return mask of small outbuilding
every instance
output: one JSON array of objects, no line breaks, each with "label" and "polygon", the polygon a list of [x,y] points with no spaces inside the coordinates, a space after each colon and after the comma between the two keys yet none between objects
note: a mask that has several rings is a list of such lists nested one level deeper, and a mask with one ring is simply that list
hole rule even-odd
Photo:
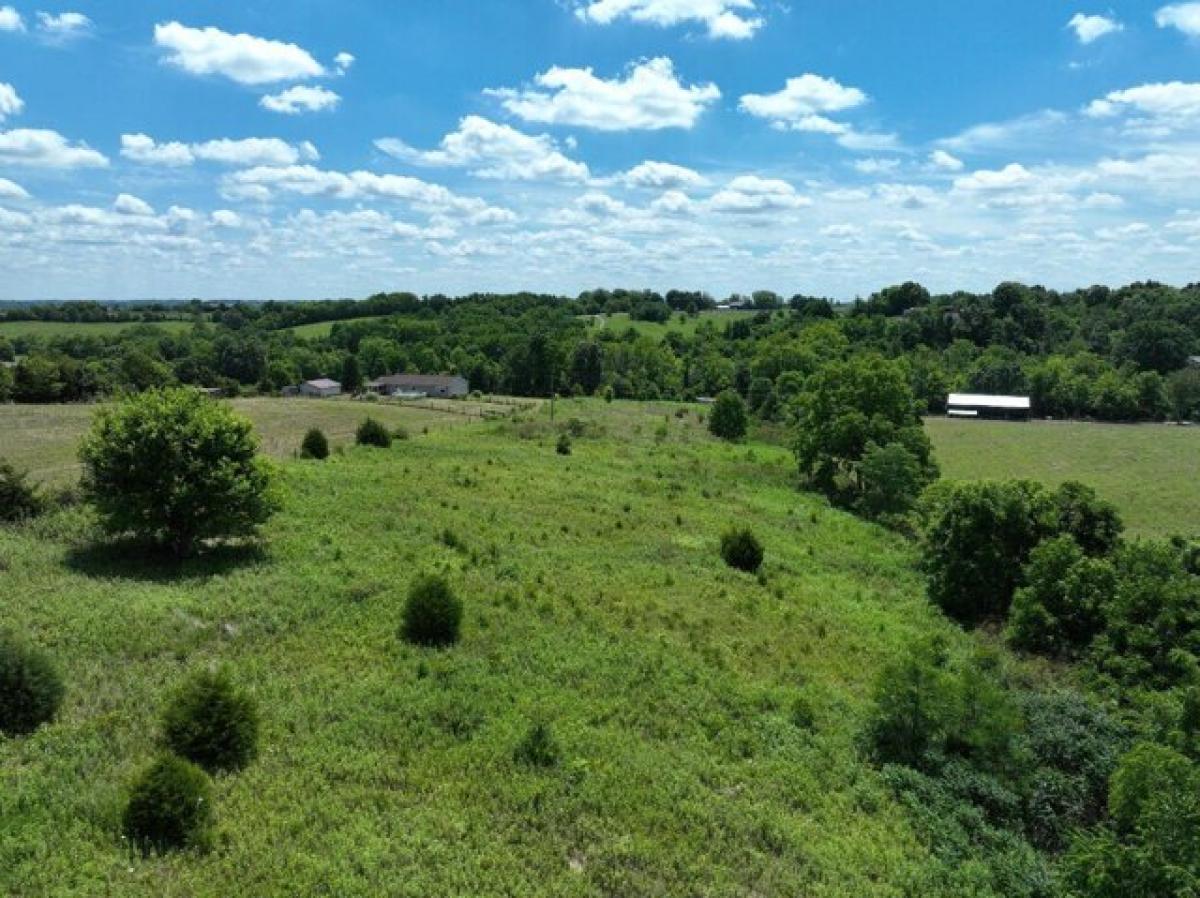
[{"label": "small outbuilding", "polygon": [[396,374],[382,376],[367,383],[366,387],[369,391],[386,396],[397,396],[404,398],[436,397],[441,398],[458,398],[467,396],[470,391],[469,381],[460,376],[442,375]]},{"label": "small outbuilding", "polygon": [[323,378],[306,381],[299,385],[300,395],[308,397],[326,398],[338,396],[342,393],[341,383],[330,379]]},{"label": "small outbuilding", "polygon": [[954,418],[1004,420],[1029,420],[1031,413],[1031,402],[1030,397],[976,394],[956,394],[949,395],[947,406],[947,416]]}]

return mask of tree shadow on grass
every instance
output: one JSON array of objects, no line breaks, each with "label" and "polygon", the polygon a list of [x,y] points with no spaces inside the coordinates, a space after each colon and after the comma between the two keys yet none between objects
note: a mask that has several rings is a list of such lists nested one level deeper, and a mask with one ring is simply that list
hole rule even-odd
[{"label": "tree shadow on grass", "polygon": [[124,579],[162,583],[203,580],[228,574],[239,569],[263,565],[269,560],[269,552],[261,541],[253,540],[217,543],[203,548],[195,555],[181,559],[161,547],[131,539],[97,541],[68,550],[65,562],[70,569],[91,577],[107,579]]}]

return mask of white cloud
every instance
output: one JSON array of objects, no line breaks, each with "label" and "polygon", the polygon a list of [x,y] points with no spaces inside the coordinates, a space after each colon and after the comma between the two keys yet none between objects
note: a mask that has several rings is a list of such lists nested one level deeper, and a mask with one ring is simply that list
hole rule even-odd
[{"label": "white cloud", "polygon": [[173,21],[155,26],[154,39],[157,46],[167,51],[166,62],[194,75],[221,75],[241,84],[258,85],[288,80],[300,80],[325,74],[325,70],[308,51],[295,44],[266,39],[244,33],[230,34],[214,27],[192,28]]},{"label": "white cloud", "polygon": [[809,205],[811,201],[799,195],[790,183],[777,179],[767,179],[754,175],[744,175],[733,178],[726,186],[711,197],[707,204],[713,211],[743,214],[755,214],[794,209]]},{"label": "white cloud", "polygon": [[85,15],[78,12],[64,12],[55,16],[44,12],[38,12],[38,30],[44,40],[53,43],[65,43],[88,35],[92,32],[93,22]]},{"label": "white cloud", "polygon": [[963,170],[964,164],[961,160],[944,150],[939,149],[932,152],[929,157],[930,164],[935,168],[945,171],[957,172]]},{"label": "white cloud", "polygon": [[900,161],[896,159],[884,159],[872,157],[855,161],[853,164],[854,169],[860,173],[869,175],[886,173],[894,171],[899,167]]},{"label": "white cloud", "polygon": [[333,58],[339,74],[344,74],[352,67],[357,58],[351,53],[343,51],[339,53]]},{"label": "white cloud", "polygon": [[1190,37],[1200,37],[1200,2],[1186,2],[1164,6],[1157,11],[1155,17],[1156,24],[1161,28],[1175,28]]},{"label": "white cloud", "polygon": [[145,164],[176,166],[190,165],[199,160],[238,166],[289,165],[296,163],[303,157],[311,160],[317,158],[316,149],[307,141],[298,148],[276,138],[217,139],[195,144],[186,144],[178,142],[159,143],[145,134],[126,134],[121,137],[121,155],[133,161]]},{"label": "white cloud", "polygon": [[7,117],[21,113],[24,108],[24,103],[12,85],[0,81],[0,123],[4,122]]},{"label": "white cloud", "polygon": [[23,19],[16,9],[11,6],[0,6],[0,32],[19,32],[25,30],[25,25]]},{"label": "white cloud", "polygon": [[955,189],[965,191],[986,191],[1007,190],[1028,185],[1034,182],[1034,175],[1020,163],[1012,163],[1000,170],[980,170],[954,180]]},{"label": "white cloud", "polygon": [[212,212],[210,217],[213,224],[219,227],[232,229],[241,227],[243,223],[242,218],[235,211],[224,209],[220,209]]},{"label": "white cloud", "polygon": [[114,201],[113,208],[118,214],[136,216],[154,216],[154,210],[147,202],[133,195],[122,193]]},{"label": "white cloud", "polygon": [[456,131],[444,136],[439,149],[426,151],[414,149],[398,139],[386,138],[375,141],[375,146],[381,151],[396,158],[422,165],[437,166],[467,166],[478,177],[511,180],[540,180],[583,181],[589,177],[588,167],[583,163],[572,160],[559,151],[554,140],[548,135],[528,135],[509,126],[495,123],[483,117],[471,115],[462,119]]},{"label": "white cloud", "polygon": [[1093,101],[1085,110],[1086,115],[1093,118],[1110,118],[1125,112],[1137,113],[1145,118],[1132,122],[1133,128],[1144,128],[1153,133],[1157,130],[1159,136],[1164,136],[1176,127],[1187,127],[1200,121],[1200,83],[1175,82],[1151,83],[1128,89],[1111,92],[1102,99]]},{"label": "white cloud", "polygon": [[691,129],[708,106],[720,98],[720,90],[713,83],[686,86],[677,79],[671,59],[660,57],[635,64],[623,79],[606,80],[596,77],[590,68],[577,69],[554,67],[536,77],[536,88],[487,90],[488,94],[499,98],[507,111],[527,121],[563,125],[571,125],[605,131],[654,130],[669,128]]},{"label": "white cloud", "polygon": [[609,24],[621,18],[627,18],[631,21],[665,27],[691,22],[698,22],[707,26],[710,38],[741,40],[750,38],[763,24],[762,18],[755,15],[755,3],[751,0],[588,0],[576,10],[577,16],[585,21],[601,24]]},{"label": "white cloud", "polygon": [[709,182],[697,172],[689,168],[669,163],[654,161],[645,161],[619,176],[625,185],[632,188],[642,188],[672,191],[679,191],[701,187]]},{"label": "white cloud", "polygon": [[1087,45],[1107,35],[1123,31],[1125,26],[1114,18],[1098,15],[1089,15],[1077,12],[1068,23],[1067,27],[1072,29],[1080,43]]},{"label": "white cloud", "polygon": [[16,183],[8,179],[0,178],[0,199],[6,199],[11,200],[18,199],[25,199],[29,198],[28,192],[22,187]]},{"label": "white cloud", "polygon": [[71,143],[59,133],[51,130],[31,129],[16,129],[0,133],[0,164],[59,169],[91,168],[108,166],[108,158],[83,143]]},{"label": "white cloud", "polygon": [[1072,124],[1072,118],[1063,113],[1055,110],[1044,110],[1007,121],[984,123],[969,128],[952,137],[937,141],[938,145],[946,150],[956,153],[985,152],[1017,148],[1027,150],[1036,147],[1047,146],[1059,148],[1063,145],[1063,130]]},{"label": "white cloud", "polygon": [[267,95],[261,98],[260,105],[267,110],[283,114],[294,115],[306,112],[314,112],[335,109],[342,99],[337,93],[323,87],[294,86],[275,95]]},{"label": "white cloud", "polygon": [[775,129],[832,135],[844,147],[855,150],[887,150],[897,147],[896,135],[859,131],[845,123],[830,118],[828,114],[847,111],[862,106],[870,100],[867,94],[858,88],[844,86],[834,79],[807,73],[797,77],[789,78],[781,90],[770,94],[746,94],[740,98],[739,107],[743,112],[768,121]]}]

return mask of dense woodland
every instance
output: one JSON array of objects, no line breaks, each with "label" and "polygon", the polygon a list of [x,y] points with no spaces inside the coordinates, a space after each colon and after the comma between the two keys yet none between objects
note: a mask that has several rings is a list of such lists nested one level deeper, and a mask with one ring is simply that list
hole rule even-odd
[{"label": "dense woodland", "polygon": [[[1187,359],[1200,353],[1200,284],[1178,289],[1154,283],[1059,292],[1007,282],[988,294],[931,295],[919,285],[906,282],[849,305],[798,295],[786,300],[766,290],[727,301],[758,313],[751,317],[707,315],[695,327],[653,338],[625,321],[663,323],[716,308],[706,293],[594,290],[573,299],[535,294],[418,297],[407,293],[380,294],[361,301],[107,305],[84,303],[4,307],[0,320],[156,322],[189,318],[196,324],[182,332],[135,326],[121,334],[0,337],[0,402],[74,402],[174,383],[224,387],[228,392],[272,392],[303,378],[334,377],[352,389],[364,379],[388,372],[462,373],[479,392],[528,395],[613,393],[619,399],[691,399],[733,389],[764,420],[786,422],[806,379],[828,363],[867,353],[903,361],[912,390],[929,413],[939,413],[950,390],[1032,395],[1035,415],[1116,421],[1190,419],[1200,416],[1200,373]],[[329,335],[304,338],[289,328],[333,321]],[[589,315],[629,314],[602,327]]]}]

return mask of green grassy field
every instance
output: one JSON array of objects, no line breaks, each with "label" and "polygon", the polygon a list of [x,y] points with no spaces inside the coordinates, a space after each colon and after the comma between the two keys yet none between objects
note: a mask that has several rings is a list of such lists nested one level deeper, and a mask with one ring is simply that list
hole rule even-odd
[{"label": "green grassy field", "polygon": [[[290,458],[310,426],[323,428],[333,446],[353,443],[355,429],[367,414],[378,418],[390,428],[402,426],[412,432],[460,425],[484,414],[510,413],[513,406],[486,402],[425,402],[418,404],[368,403],[345,400],[320,400],[259,398],[233,400],[234,406],[252,419],[262,440],[263,451],[276,458]],[[35,479],[51,483],[67,483],[79,476],[76,449],[97,407],[88,405],[0,405],[0,456],[29,471]]]},{"label": "green grassy field", "polygon": [[1024,477],[1054,485],[1069,479],[1087,482],[1120,508],[1130,533],[1147,536],[1200,535],[1200,428],[1159,425],[1114,425],[1074,422],[972,422],[933,418],[925,421],[945,478],[953,479],[996,479]]},{"label": "green grassy field", "polygon": [[589,329],[594,333],[606,328],[622,335],[631,327],[640,334],[659,339],[673,332],[689,337],[693,336],[700,325],[705,322],[711,322],[721,331],[728,322],[753,317],[758,313],[747,311],[734,311],[732,312],[703,312],[696,316],[684,316],[682,321],[678,313],[673,314],[669,322],[661,323],[631,320],[627,313],[619,313],[611,315],[582,316],[589,324]]},{"label": "green grassy field", "polygon": [[384,315],[380,316],[370,316],[342,321],[333,321],[317,322],[310,324],[300,325],[283,329],[293,332],[296,336],[308,339],[317,339],[329,336],[335,324],[341,324],[345,323],[377,321],[396,316]]},{"label": "green grassy field", "polygon": [[[52,650],[70,690],[59,720],[26,739],[0,741],[0,893],[24,896],[559,896],[672,895],[858,898],[949,895],[931,880],[929,858],[888,789],[855,749],[869,691],[880,668],[915,634],[938,630],[964,640],[927,605],[908,543],[796,491],[791,454],[772,445],[719,445],[691,412],[680,421],[666,405],[566,401],[558,412],[592,424],[568,457],[557,455],[544,407],[536,419],[430,430],[383,451],[353,447],[325,462],[283,462],[284,509],[266,528],[262,551],[224,551],[174,568],[121,557],[99,546],[86,511],[74,508],[0,533],[5,622]],[[157,715],[166,694],[189,669],[225,662],[261,703],[261,755],[245,772],[216,780],[218,839],[212,852],[142,859],[121,842],[119,820],[125,789],[154,752]],[[466,601],[464,640],[446,652],[405,648],[395,638],[402,596],[415,575],[443,570]],[[750,523],[766,545],[765,583],[723,566],[716,546],[730,523]],[[558,767],[533,771],[514,762],[514,747],[535,720],[548,723],[563,752]],[[792,707],[801,698],[815,711],[815,725],[797,724]]]},{"label": "green grassy field", "polygon": [[[146,326],[139,322],[107,322],[85,323],[41,321],[0,322],[0,336],[5,336],[10,338],[38,336],[42,337],[75,336],[82,335],[113,336],[135,327]],[[193,325],[192,320],[168,320],[149,323],[149,326],[175,333],[188,331]]]}]

